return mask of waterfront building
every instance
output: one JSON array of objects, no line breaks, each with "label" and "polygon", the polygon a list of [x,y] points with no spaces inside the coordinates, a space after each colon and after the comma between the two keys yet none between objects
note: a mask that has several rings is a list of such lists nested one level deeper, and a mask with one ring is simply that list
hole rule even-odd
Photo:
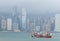
[{"label": "waterfront building", "polygon": [[6,23],[6,19],[3,15],[1,21],[1,29],[2,31],[6,31],[7,24]]},{"label": "waterfront building", "polygon": [[12,19],[11,18],[7,18],[7,29],[8,31],[12,31]]},{"label": "waterfront building", "polygon": [[18,20],[15,18],[12,25],[13,28],[12,28],[14,32],[19,32],[19,27]]},{"label": "waterfront building", "polygon": [[22,30],[25,31],[26,31],[26,16],[27,12],[26,14],[26,8],[22,8]]},{"label": "waterfront building", "polygon": [[27,18],[27,32],[30,32],[30,20],[31,19]]},{"label": "waterfront building", "polygon": [[54,31],[59,32],[60,32],[60,14],[56,14],[55,17],[55,27]]}]

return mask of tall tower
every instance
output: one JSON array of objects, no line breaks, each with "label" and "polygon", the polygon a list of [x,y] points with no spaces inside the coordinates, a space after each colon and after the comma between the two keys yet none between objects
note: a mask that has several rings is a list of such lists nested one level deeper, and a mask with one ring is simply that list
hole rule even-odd
[{"label": "tall tower", "polygon": [[27,18],[27,32],[30,32],[30,20],[31,19]]},{"label": "tall tower", "polygon": [[4,16],[2,16],[1,23],[1,29],[2,31],[6,31],[7,23],[6,25],[6,20]]},{"label": "tall tower", "polygon": [[33,26],[33,30],[36,31],[36,25],[35,27],[36,23],[35,24],[36,20],[34,19],[36,19],[34,15]]},{"label": "tall tower", "polygon": [[11,18],[7,18],[7,29],[8,31],[12,31],[12,19]]},{"label": "tall tower", "polygon": [[26,16],[27,12],[26,14],[26,8],[22,8],[22,30],[25,31],[26,31]]},{"label": "tall tower", "polygon": [[18,25],[17,19],[14,19],[13,26],[13,31],[16,32],[20,32],[19,27],[19,23]]},{"label": "tall tower", "polygon": [[14,17],[17,13],[17,7],[15,6],[13,6],[12,13],[12,14]]},{"label": "tall tower", "polygon": [[37,19],[38,19],[37,23],[38,21],[38,25],[36,27],[36,31],[39,32],[40,32],[40,17],[38,15]]},{"label": "tall tower", "polygon": [[15,5],[13,8],[13,17],[12,28],[14,32],[20,32],[19,27],[19,19],[18,21],[19,18],[17,10],[17,7]]},{"label": "tall tower", "polygon": [[56,14],[55,17],[55,27],[54,31],[59,32],[60,32],[60,14]]},{"label": "tall tower", "polygon": [[35,24],[36,26],[35,16],[31,18],[34,20],[31,20],[30,25],[30,32],[35,32],[36,31],[36,27]]}]

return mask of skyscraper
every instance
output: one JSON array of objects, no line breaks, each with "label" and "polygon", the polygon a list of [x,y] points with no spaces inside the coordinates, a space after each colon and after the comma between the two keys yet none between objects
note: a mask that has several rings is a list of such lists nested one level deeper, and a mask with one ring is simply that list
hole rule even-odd
[{"label": "skyscraper", "polygon": [[26,31],[26,8],[22,8],[22,30],[25,31]]},{"label": "skyscraper", "polygon": [[18,24],[19,25],[16,18],[15,20],[14,18],[14,21],[12,25],[13,28],[12,28],[14,32],[20,32],[19,28]]},{"label": "skyscraper", "polygon": [[34,27],[32,28],[34,28],[36,32],[36,19],[34,15],[34,21],[33,19]]},{"label": "skyscraper", "polygon": [[12,19],[11,18],[7,18],[7,30],[10,31],[12,30]]},{"label": "skyscraper", "polygon": [[18,13],[17,6],[14,6],[13,9],[13,14],[12,12],[13,16],[13,20],[12,25],[12,30],[15,32],[20,32],[19,25],[20,24],[19,21],[20,16],[18,16]]},{"label": "skyscraper", "polygon": [[28,17],[27,20],[27,32],[30,32],[30,21]]},{"label": "skyscraper", "polygon": [[1,23],[1,27],[2,31],[6,31],[7,23],[6,25],[6,20],[4,16],[2,16]]},{"label": "skyscraper", "polygon": [[38,21],[37,19],[36,31],[39,32],[40,32],[40,17],[39,16],[37,17]]},{"label": "skyscraper", "polygon": [[31,22],[30,25],[30,32],[35,32],[34,23]]},{"label": "skyscraper", "polygon": [[55,17],[55,27],[54,31],[59,32],[60,32],[60,14],[56,14]]},{"label": "skyscraper", "polygon": [[35,16],[30,18],[34,20],[30,20],[30,32],[35,32],[36,30],[36,25],[35,27],[36,23],[35,20]]},{"label": "skyscraper", "polygon": [[55,25],[56,15],[55,15],[51,17],[51,31],[54,31],[55,27]]}]

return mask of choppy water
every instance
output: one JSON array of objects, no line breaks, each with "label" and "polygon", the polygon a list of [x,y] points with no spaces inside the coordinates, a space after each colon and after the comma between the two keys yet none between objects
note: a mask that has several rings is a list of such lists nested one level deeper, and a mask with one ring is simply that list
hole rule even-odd
[{"label": "choppy water", "polygon": [[19,33],[7,32],[0,32],[0,41],[60,41],[60,33],[52,33],[52,38],[46,39],[48,38],[32,38],[30,33]]}]

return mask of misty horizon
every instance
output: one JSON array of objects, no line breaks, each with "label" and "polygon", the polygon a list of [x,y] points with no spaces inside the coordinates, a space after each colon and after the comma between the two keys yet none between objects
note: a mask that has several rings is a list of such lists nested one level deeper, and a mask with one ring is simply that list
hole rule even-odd
[{"label": "misty horizon", "polygon": [[0,12],[12,12],[13,11],[13,7],[16,6],[18,11],[22,10],[20,9],[22,8],[26,8],[28,12],[37,13],[35,14],[40,13],[38,14],[42,13],[43,14],[48,13],[52,13],[57,14],[55,13],[60,13],[59,10],[60,12],[60,4],[59,6],[60,1],[58,0],[48,0],[50,1],[46,0],[0,0]]}]

